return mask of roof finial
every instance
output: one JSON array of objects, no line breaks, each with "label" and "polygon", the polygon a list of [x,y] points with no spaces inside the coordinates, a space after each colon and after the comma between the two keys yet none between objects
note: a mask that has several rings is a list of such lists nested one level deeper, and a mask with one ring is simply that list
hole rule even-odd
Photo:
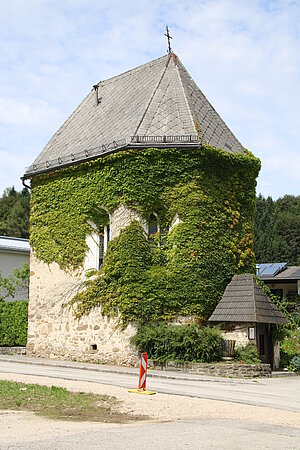
[{"label": "roof finial", "polygon": [[170,38],[171,39],[173,38],[170,36],[168,27],[166,24],[166,33],[164,34],[167,38],[168,42],[168,53],[171,53],[172,51],[170,42]]}]

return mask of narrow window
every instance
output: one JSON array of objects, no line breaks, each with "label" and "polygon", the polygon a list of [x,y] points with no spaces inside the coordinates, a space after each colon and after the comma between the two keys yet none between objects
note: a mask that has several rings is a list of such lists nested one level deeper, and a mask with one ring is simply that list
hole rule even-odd
[{"label": "narrow window", "polygon": [[264,356],[265,354],[265,338],[264,334],[259,334],[259,354],[260,356]]},{"label": "narrow window", "polygon": [[99,232],[99,262],[98,266],[99,270],[101,270],[103,265],[104,255],[105,254],[104,247],[104,242],[105,238],[104,233],[104,227],[100,227]]},{"label": "narrow window", "polygon": [[91,211],[91,216],[94,220],[87,220],[91,230],[86,237],[87,251],[85,256],[84,267],[84,273],[91,269],[102,270],[110,234],[109,225],[110,218],[108,212],[102,207],[98,207],[93,211]]},{"label": "narrow window", "polygon": [[151,213],[149,217],[148,233],[150,237],[151,236],[155,235],[158,231],[158,221],[156,215],[153,213]]},{"label": "narrow window", "polygon": [[104,225],[99,228],[99,263],[98,267],[100,271],[102,269],[105,256],[110,236],[110,229],[109,225]]}]

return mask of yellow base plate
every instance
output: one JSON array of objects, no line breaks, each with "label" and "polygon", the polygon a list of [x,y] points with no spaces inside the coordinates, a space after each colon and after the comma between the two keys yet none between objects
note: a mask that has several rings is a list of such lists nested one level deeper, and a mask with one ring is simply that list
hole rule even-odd
[{"label": "yellow base plate", "polygon": [[129,389],[128,392],[130,393],[134,393],[146,395],[152,395],[156,394],[156,392],[147,390],[139,389]]}]

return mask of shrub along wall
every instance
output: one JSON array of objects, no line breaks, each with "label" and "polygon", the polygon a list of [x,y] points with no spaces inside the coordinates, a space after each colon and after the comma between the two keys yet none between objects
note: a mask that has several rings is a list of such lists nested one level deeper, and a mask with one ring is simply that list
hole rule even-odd
[{"label": "shrub along wall", "polygon": [[178,361],[179,362],[213,362],[221,360],[222,354],[222,344],[223,340],[220,329],[216,327],[212,328],[199,328],[194,325],[176,325],[150,324],[139,327],[135,336],[131,337],[131,343],[141,352],[147,352],[149,357],[156,362]]},{"label": "shrub along wall", "polygon": [[71,270],[83,264],[86,248],[85,237],[90,232],[89,219],[101,227],[108,220],[101,213],[100,206],[112,211],[122,205],[134,209],[147,221],[152,211],[158,215],[161,231],[170,225],[177,214],[182,221],[165,236],[159,233],[149,242],[140,224],[134,221],[109,244],[101,276],[87,283],[85,292],[74,297],[73,306],[78,317],[89,312],[93,307],[101,305],[103,314],[108,316],[120,314],[120,325],[125,327],[130,321],[145,323],[151,320],[168,320],[180,315],[191,315],[205,318],[211,314],[233,274],[240,272],[254,272],[254,259],[252,229],[255,204],[255,188],[260,162],[248,152],[244,154],[233,154],[206,146],[195,149],[162,149],[128,150],[47,174],[36,176],[32,179],[31,212],[31,245],[36,256],[47,263],[55,261],[64,269]]},{"label": "shrub along wall", "polygon": [[15,346],[26,346],[27,336],[28,314],[28,301],[4,302],[3,300],[0,304],[0,346],[10,347]]}]

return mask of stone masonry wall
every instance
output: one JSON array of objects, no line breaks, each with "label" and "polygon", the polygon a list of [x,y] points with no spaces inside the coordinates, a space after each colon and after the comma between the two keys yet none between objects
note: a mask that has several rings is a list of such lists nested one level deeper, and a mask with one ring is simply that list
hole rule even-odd
[{"label": "stone masonry wall", "polygon": [[[31,273],[30,280],[29,315],[27,354],[51,358],[64,358],[105,363],[106,362],[122,365],[136,365],[138,361],[137,352],[130,346],[129,339],[135,332],[135,327],[129,326],[122,332],[116,328],[118,319],[110,319],[102,316],[99,308],[95,309],[89,315],[76,320],[71,310],[65,306],[80,288],[85,273],[81,270],[70,272],[62,270],[55,262],[48,265],[36,259],[31,252],[30,269]],[[119,235],[121,229],[129,225],[131,221],[139,218],[136,212],[122,206],[110,214],[110,240]]]},{"label": "stone masonry wall", "polygon": [[250,340],[248,336],[248,327],[255,327],[255,323],[254,325],[250,324],[238,324],[240,325],[236,325],[230,330],[222,330],[222,334],[224,339],[229,340],[235,340],[236,342],[235,347],[243,347],[250,343],[255,344],[255,338],[254,340]]},{"label": "stone masonry wall", "polygon": [[270,364],[247,364],[225,363],[206,364],[202,363],[184,363],[168,362],[164,364],[155,363],[152,361],[148,361],[150,367],[152,367],[157,370],[161,370],[181,372],[202,375],[239,378],[271,377],[271,369]]},{"label": "stone masonry wall", "polygon": [[81,272],[68,273],[60,269],[56,262],[48,265],[38,260],[31,254],[30,271],[31,269],[29,308],[29,317],[27,351],[27,355],[33,355],[50,358],[60,358],[99,362],[103,363],[107,362],[122,365],[136,365],[138,360],[136,352],[129,344],[129,339],[135,332],[134,327],[130,326],[123,332],[116,330],[117,320],[102,317],[99,309],[94,310],[90,315],[76,321],[71,310],[64,306],[80,288],[82,276]]},{"label": "stone masonry wall", "polygon": [[0,347],[0,355],[25,355],[26,353],[26,347]]}]

